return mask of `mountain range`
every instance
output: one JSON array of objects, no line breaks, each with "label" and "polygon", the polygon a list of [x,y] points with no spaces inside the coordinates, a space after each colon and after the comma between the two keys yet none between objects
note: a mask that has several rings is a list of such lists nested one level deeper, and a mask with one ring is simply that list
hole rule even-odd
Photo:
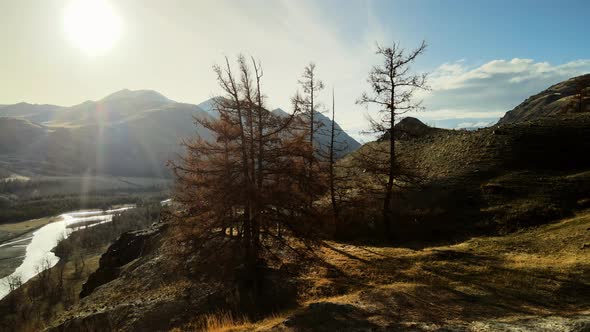
[{"label": "mountain range", "polygon": [[[65,175],[98,174],[125,176],[168,177],[170,173],[166,166],[166,161],[177,157],[182,152],[181,141],[199,135],[206,139],[212,139],[211,133],[195,124],[195,119],[219,117],[215,108],[215,96],[196,105],[174,101],[153,90],[132,90],[124,89],[111,94],[97,101],[88,101],[69,107],[45,104],[20,103],[11,105],[0,105],[0,178],[13,175]],[[576,111],[587,111],[590,106],[588,88],[590,80],[590,73],[558,83],[527,99],[500,119],[497,125],[515,124]],[[343,156],[359,148],[360,144],[350,136],[336,123],[339,155]],[[328,130],[332,120],[318,112],[316,120],[324,128],[317,131],[315,139],[318,145],[326,146],[329,140]],[[271,111],[278,116],[284,116],[288,113],[279,108]],[[581,99],[581,107],[571,106]]]},{"label": "mountain range", "polygon": [[[181,141],[198,135],[206,139],[212,139],[211,133],[195,123],[195,118],[216,118],[215,97],[196,105],[174,101],[153,90],[132,90],[124,89],[111,94],[97,101],[88,101],[69,107],[23,103],[8,105],[0,105],[0,176],[16,174],[28,176],[37,174],[48,175],[101,174],[121,176],[169,177],[166,161],[177,157],[182,152]],[[355,150],[361,145],[342,130],[337,138],[344,154]],[[328,127],[332,124],[330,119],[320,114],[316,120]],[[318,141],[325,143],[330,137],[324,133],[317,132]],[[277,108],[272,112],[279,115],[285,112]]]}]

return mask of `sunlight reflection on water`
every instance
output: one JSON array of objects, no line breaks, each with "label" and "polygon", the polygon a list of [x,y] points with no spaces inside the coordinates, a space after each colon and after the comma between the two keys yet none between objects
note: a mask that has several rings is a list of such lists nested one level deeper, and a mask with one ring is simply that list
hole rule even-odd
[{"label": "sunlight reflection on water", "polygon": [[0,279],[0,299],[6,296],[9,292],[9,286],[8,281],[10,277],[19,276],[23,283],[27,281],[39,273],[39,268],[50,268],[56,265],[59,259],[51,250],[56,247],[57,243],[68,236],[74,231],[103,223],[112,221],[113,215],[123,211],[135,207],[130,205],[120,208],[105,211],[99,210],[76,211],[67,213],[60,215],[60,220],[48,224],[40,228],[33,233],[31,237],[6,243],[1,246],[8,246],[12,244],[22,246],[24,241],[32,240],[26,247],[26,252],[24,260],[18,268],[9,276]]}]

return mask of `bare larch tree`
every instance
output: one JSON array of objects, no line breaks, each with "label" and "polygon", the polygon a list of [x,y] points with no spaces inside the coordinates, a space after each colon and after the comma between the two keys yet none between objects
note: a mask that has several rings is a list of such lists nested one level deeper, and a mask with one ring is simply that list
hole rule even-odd
[{"label": "bare larch tree", "polygon": [[336,175],[335,174],[335,154],[336,150],[335,141],[336,134],[335,121],[335,100],[334,89],[332,89],[332,116],[330,133],[329,154],[329,159],[328,157],[329,165],[329,180],[330,194],[333,213],[334,218],[336,223],[338,220],[338,209],[336,197],[335,182]]},{"label": "bare larch tree", "polygon": [[573,85],[575,94],[574,93],[574,97],[570,103],[569,108],[576,112],[580,113],[584,112],[585,108],[585,100],[590,92],[590,74],[585,74],[587,75],[580,76],[576,78]]},{"label": "bare larch tree", "polygon": [[395,146],[396,136],[394,132],[395,125],[401,115],[407,112],[421,109],[421,102],[414,102],[413,97],[415,92],[419,89],[427,89],[426,82],[426,74],[415,74],[411,72],[410,65],[427,49],[424,40],[419,47],[408,52],[396,43],[389,47],[382,47],[378,45],[376,53],[382,59],[382,63],[373,67],[369,73],[368,82],[371,86],[372,91],[363,93],[356,103],[366,105],[375,105],[379,108],[380,118],[371,121],[372,129],[376,132],[381,133],[387,140],[389,144],[389,150],[387,164],[387,180],[383,199],[382,216],[382,221],[385,234],[389,235],[392,216],[392,205],[393,189],[396,176],[396,169]]},{"label": "bare larch tree", "polygon": [[[239,256],[247,274],[254,282],[252,291],[256,294],[257,274],[263,251],[268,254],[280,240],[281,229],[296,231],[291,216],[300,216],[306,208],[308,195],[301,184],[307,176],[306,162],[308,151],[305,133],[295,123],[300,109],[296,106],[292,114],[285,116],[277,116],[264,107],[264,96],[261,90],[263,72],[260,64],[252,59],[251,64],[242,55],[237,60],[238,68],[234,71],[227,57],[224,66],[213,67],[224,96],[215,99],[219,119],[196,118],[197,124],[209,130],[214,138],[208,140],[198,137],[185,143],[186,153],[178,162],[170,161],[171,166],[176,176],[176,188],[174,200],[184,208],[178,210],[178,222],[190,225],[196,238],[192,243],[210,250],[213,243],[221,247],[235,239],[239,239]],[[275,232],[269,225],[282,224]]]},{"label": "bare larch tree", "polygon": [[304,69],[303,75],[298,82],[303,90],[302,94],[297,93],[294,99],[301,109],[302,113],[306,119],[307,131],[309,138],[309,154],[307,160],[308,178],[307,189],[310,194],[309,197],[308,206],[311,210],[315,197],[310,193],[314,191],[313,184],[316,179],[314,175],[314,171],[317,148],[314,138],[318,129],[319,125],[317,121],[316,113],[319,112],[320,105],[317,99],[317,93],[325,88],[323,82],[316,77],[316,65],[313,63],[309,63]]}]

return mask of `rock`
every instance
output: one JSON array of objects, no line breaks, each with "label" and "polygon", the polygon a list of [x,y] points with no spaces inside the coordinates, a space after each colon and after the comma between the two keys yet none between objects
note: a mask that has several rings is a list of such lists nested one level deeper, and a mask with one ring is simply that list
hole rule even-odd
[{"label": "rock", "polygon": [[157,223],[146,229],[132,232],[127,232],[121,235],[118,240],[109,247],[106,253],[101,256],[98,269],[90,275],[87,281],[83,286],[80,294],[80,298],[90,295],[96,288],[113,280],[119,276],[121,267],[141,256],[148,240],[159,234],[162,230],[165,224],[161,223]]}]

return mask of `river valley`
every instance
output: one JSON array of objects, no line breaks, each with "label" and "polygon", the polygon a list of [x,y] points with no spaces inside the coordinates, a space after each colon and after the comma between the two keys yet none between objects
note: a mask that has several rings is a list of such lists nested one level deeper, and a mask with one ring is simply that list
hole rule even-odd
[{"label": "river valley", "polygon": [[6,296],[10,291],[10,283],[16,280],[23,283],[32,278],[40,272],[54,266],[60,259],[51,251],[61,240],[67,238],[72,232],[112,221],[114,215],[135,207],[133,205],[115,206],[107,210],[84,210],[65,213],[58,216],[31,221],[31,230],[15,234],[11,237],[3,239],[0,243],[0,299]]}]

